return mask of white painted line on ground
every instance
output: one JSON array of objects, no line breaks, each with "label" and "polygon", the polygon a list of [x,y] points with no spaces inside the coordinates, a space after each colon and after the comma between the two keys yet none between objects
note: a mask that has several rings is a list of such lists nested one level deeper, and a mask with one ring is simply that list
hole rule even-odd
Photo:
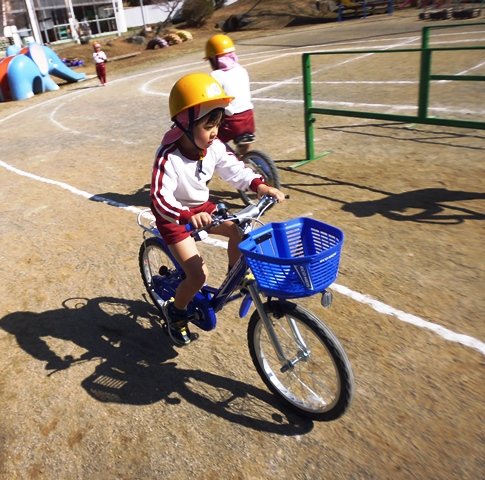
[{"label": "white painted line on ground", "polygon": [[39,176],[22,170],[12,166],[4,161],[0,160],[0,166],[18,175],[43,183],[59,187],[81,197],[120,208],[137,214],[142,210],[136,207],[127,205],[113,200],[83,191],[66,183]]},{"label": "white painted line on ground", "polygon": [[[408,84],[415,85],[420,83],[418,81],[408,80],[400,80],[378,81],[380,80],[372,81],[348,81],[344,80],[340,81],[312,81],[312,85],[344,85],[348,84],[355,85],[365,85],[367,84],[374,85],[391,84],[389,85],[400,84]],[[258,85],[271,85],[275,82],[267,81],[251,81],[251,84]],[[287,81],[286,84],[291,85],[302,85],[304,82],[296,80],[294,81]]]},{"label": "white painted line on ground", "polygon": [[[474,349],[485,355],[485,343],[470,336],[454,332],[442,326],[413,315],[394,308],[369,296],[354,291],[344,286],[338,284],[334,284],[330,287],[339,293],[352,299],[358,302],[369,306],[378,312],[387,315],[393,316],[402,321],[429,330],[445,339]],[[10,165],[0,159],[0,166],[18,175],[43,183],[59,187],[83,198],[110,205],[137,214],[145,210],[119,202],[81,190],[66,183],[39,176],[19,169]],[[209,237],[203,242],[222,248],[227,248],[227,242],[222,241]]]},{"label": "white painted line on ground", "polygon": [[[297,47],[274,49],[268,52],[267,51],[238,54],[239,59],[244,59],[257,56],[260,60],[265,55],[272,57],[279,52],[289,52],[288,55],[301,55],[302,52],[308,52],[312,50],[331,52],[336,52],[348,50],[356,51],[374,49],[385,49],[389,47],[389,43],[384,42],[391,41],[395,42],[403,40],[409,45],[417,44],[415,48],[421,48],[421,37],[414,37],[414,40],[409,41],[409,35],[404,37],[381,38],[373,39],[366,39],[364,46],[362,40],[356,40],[334,43],[312,44]],[[468,32],[443,34],[434,34],[430,46],[436,47],[440,45],[448,46],[454,43],[482,43],[484,40],[483,31],[477,31],[473,32]],[[469,36],[473,33],[479,33],[481,36],[477,38],[470,38],[454,40],[449,40],[450,36],[465,35]],[[241,45],[250,46],[253,44],[242,41]],[[442,40],[437,39],[434,37],[447,37]],[[390,48],[399,48],[399,44],[396,46]],[[381,44],[372,46],[372,43]]]},{"label": "white painted line on ground", "polygon": [[476,350],[485,355],[485,343],[478,340],[473,337],[467,335],[456,333],[440,325],[428,321],[416,316],[391,307],[367,295],[353,291],[346,287],[338,284],[334,284],[330,287],[339,293],[349,297],[358,302],[364,304],[371,306],[377,312],[396,317],[399,320],[421,328],[427,329],[437,334],[447,340],[467,346]]},{"label": "white painted line on ground", "polygon": [[464,75],[469,72],[480,68],[484,66],[485,64],[485,62],[482,62],[470,68],[457,73],[456,75]]},{"label": "white painted line on ground", "polygon": [[[364,53],[364,54],[353,57],[319,69],[314,69],[311,74],[314,75],[326,70],[332,69],[337,67],[358,61],[371,56],[376,55],[373,53]],[[252,91],[252,94],[259,94],[265,91],[274,89],[292,82],[296,80],[302,79],[302,75],[299,75],[292,78],[284,80],[285,81],[276,82],[272,85],[260,88],[256,90]],[[420,37],[411,37],[399,43],[392,45],[385,46],[382,50],[385,51],[392,50],[393,48],[397,48],[410,43],[417,41]]]},{"label": "white painted line on ground", "polygon": [[115,143],[120,143],[126,145],[132,145],[136,143],[122,138],[108,138],[104,135],[93,134],[87,133],[77,130],[71,128],[66,126],[57,120],[55,117],[59,110],[64,107],[67,102],[61,103],[51,111],[48,117],[51,123],[52,123],[60,129],[65,131],[73,135],[82,135],[89,138],[100,140],[105,142],[107,141]]},{"label": "white painted line on ground", "polygon": [[[316,99],[312,106],[322,106],[333,107],[337,106],[341,107],[345,107],[349,110],[356,107],[375,108],[385,109],[386,112],[401,111],[406,111],[408,110],[414,112],[417,110],[417,105],[403,105],[381,104],[376,104],[352,102],[322,101]],[[427,112],[434,113],[447,113],[480,116],[485,114],[485,110],[476,110],[462,109],[451,107],[429,107]],[[251,99],[255,102],[272,103],[279,103],[300,105],[303,104],[303,100],[296,100],[284,98],[266,97],[254,97]]]}]

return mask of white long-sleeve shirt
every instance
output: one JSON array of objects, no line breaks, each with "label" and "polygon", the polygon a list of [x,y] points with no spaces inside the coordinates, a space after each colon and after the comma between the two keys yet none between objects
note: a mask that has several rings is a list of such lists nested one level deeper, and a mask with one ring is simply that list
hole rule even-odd
[{"label": "white long-sleeve shirt", "polygon": [[234,97],[234,100],[226,107],[225,111],[227,115],[231,115],[243,112],[254,108],[251,100],[250,81],[247,70],[239,64],[236,64],[235,66],[227,70],[213,70],[211,73],[212,77],[216,79],[220,83],[227,95]]},{"label": "white long-sleeve shirt", "polygon": [[93,59],[96,64],[101,63],[103,63],[107,61],[107,56],[104,51],[100,50],[98,51],[93,52]]},{"label": "white long-sleeve shirt", "polygon": [[261,176],[248,167],[233,154],[219,139],[215,139],[208,149],[202,161],[187,158],[183,155],[175,144],[161,145],[157,152],[153,168],[151,188],[152,209],[160,216],[171,222],[183,224],[188,222],[191,215],[189,209],[204,204],[209,198],[209,192],[208,183],[215,173],[237,189],[244,190],[251,188],[256,191],[258,185],[265,182]]}]

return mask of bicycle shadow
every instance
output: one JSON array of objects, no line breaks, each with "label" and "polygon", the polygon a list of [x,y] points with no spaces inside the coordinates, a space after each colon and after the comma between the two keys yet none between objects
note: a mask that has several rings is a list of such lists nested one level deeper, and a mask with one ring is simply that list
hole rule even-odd
[{"label": "bicycle shadow", "polygon": [[448,190],[444,188],[428,188],[395,194],[391,194],[384,198],[377,200],[348,203],[342,207],[343,211],[351,212],[357,217],[367,217],[378,214],[390,219],[398,221],[410,221],[420,223],[445,224],[459,224],[467,220],[485,220],[485,215],[469,208],[450,204],[450,202],[455,202],[485,199],[485,193]]},{"label": "bicycle shadow", "polygon": [[[29,312],[15,312],[0,319],[0,328],[15,336],[20,347],[34,358],[45,363],[48,376],[55,375],[78,364],[95,363],[94,371],[80,383],[90,396],[99,401],[136,405],[145,405],[163,401],[168,405],[178,404],[185,400],[199,408],[228,421],[256,430],[289,436],[303,434],[312,430],[313,422],[285,410],[277,404],[275,397],[267,391],[234,379],[195,369],[181,369],[173,360],[180,354],[173,347],[158,324],[156,309],[144,301],[128,300],[110,297],[99,297],[94,299],[74,298],[64,300],[62,308],[39,313]],[[75,358],[70,354],[63,354],[67,352],[77,351],[81,353]]]},{"label": "bicycle shadow", "polygon": [[[290,171],[294,174],[311,177],[312,183],[301,182],[285,183],[283,188],[341,204],[342,210],[353,214],[357,217],[367,217],[379,214],[392,220],[399,221],[411,221],[419,223],[448,224],[457,224],[462,223],[466,220],[485,220],[485,215],[471,208],[453,204],[453,202],[459,202],[485,199],[485,193],[454,190],[438,187],[433,187],[399,193],[394,193],[346,181],[341,181],[312,173],[300,171],[280,166],[280,170]],[[368,201],[348,202],[329,195],[324,195],[318,192],[319,187],[328,191],[331,186],[338,187],[342,186],[349,187],[382,195],[383,198]]]}]

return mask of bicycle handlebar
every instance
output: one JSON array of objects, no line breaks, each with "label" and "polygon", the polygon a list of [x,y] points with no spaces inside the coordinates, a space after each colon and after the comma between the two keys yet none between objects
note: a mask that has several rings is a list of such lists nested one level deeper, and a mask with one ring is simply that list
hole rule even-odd
[{"label": "bicycle handlebar", "polygon": [[205,231],[226,221],[232,221],[239,225],[244,225],[260,217],[277,203],[277,199],[268,195],[264,195],[258,202],[257,204],[252,204],[233,214],[229,214],[224,204],[218,204],[216,212],[212,216],[212,221],[209,225],[196,229],[190,223],[185,225],[186,231],[191,232],[193,236],[202,231]]}]

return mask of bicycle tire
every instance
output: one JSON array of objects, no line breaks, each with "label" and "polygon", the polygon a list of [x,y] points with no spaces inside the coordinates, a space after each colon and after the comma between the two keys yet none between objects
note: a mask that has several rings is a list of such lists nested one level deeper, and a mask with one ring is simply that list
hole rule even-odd
[{"label": "bicycle tire", "polygon": [[[241,157],[242,162],[264,177],[266,183],[279,189],[280,187],[280,181],[278,171],[276,166],[271,158],[263,152],[256,150],[250,150]],[[241,197],[246,206],[255,202],[257,199],[256,193],[249,191],[238,190]]]},{"label": "bicycle tire", "polygon": [[177,269],[167,252],[156,237],[151,237],[144,240],[140,247],[139,254],[139,266],[144,285],[152,301],[163,315],[162,304],[175,295],[175,290],[182,279],[181,273]]},{"label": "bicycle tire", "polygon": [[[257,311],[253,313],[248,324],[247,337],[250,354],[256,369],[265,384],[285,405],[303,416],[320,421],[330,421],[341,417],[348,409],[353,398],[354,383],[351,365],[343,348],[333,332],[316,316],[306,309],[291,302],[275,300],[265,303],[265,309],[276,332],[286,358],[295,360],[300,358],[293,367],[289,367],[286,371],[282,370],[284,363],[278,359],[264,323]],[[305,351],[291,330],[290,321],[292,319],[300,337],[308,347]]]}]

